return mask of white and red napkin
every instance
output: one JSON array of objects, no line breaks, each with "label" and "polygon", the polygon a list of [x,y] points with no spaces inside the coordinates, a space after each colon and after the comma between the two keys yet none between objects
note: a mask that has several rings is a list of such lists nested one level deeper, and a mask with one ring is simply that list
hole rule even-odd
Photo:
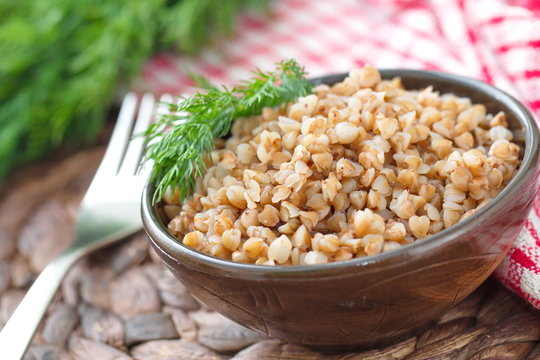
[{"label": "white and red napkin", "polygon": [[[152,58],[144,69],[139,85],[155,93],[182,93],[188,91],[191,84],[186,70],[205,75],[214,82],[229,84],[248,77],[253,68],[272,69],[277,61],[284,58],[294,58],[304,65],[311,76],[347,71],[368,63],[380,68],[398,67],[427,69],[451,72],[480,79],[503,89],[527,104],[536,117],[540,120],[540,0],[373,0],[367,1],[349,0],[316,1],[308,0],[282,0],[272,2],[272,15],[243,14],[237,21],[235,33],[228,39],[204,50],[195,58],[164,52]],[[528,221],[510,252],[496,272],[494,277],[540,309],[540,197],[537,197]]]}]

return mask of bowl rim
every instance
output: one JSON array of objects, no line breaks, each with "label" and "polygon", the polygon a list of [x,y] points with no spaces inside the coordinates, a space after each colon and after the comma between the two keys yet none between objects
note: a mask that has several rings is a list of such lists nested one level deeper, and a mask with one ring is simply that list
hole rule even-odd
[{"label": "bowl rim", "polygon": [[[153,183],[148,180],[143,191],[141,205],[141,214],[145,230],[154,246],[158,247],[168,258],[178,263],[189,263],[194,266],[217,270],[222,273],[227,272],[253,277],[263,276],[278,277],[284,276],[317,274],[318,276],[333,273],[336,269],[366,267],[379,264],[392,265],[408,254],[412,255],[418,252],[429,251],[457,239],[474,228],[475,224],[487,218],[506,204],[511,203],[513,197],[518,196],[520,191],[532,177],[537,176],[540,137],[537,124],[530,112],[516,99],[502,90],[478,80],[450,73],[426,70],[400,69],[378,69],[383,78],[403,77],[418,80],[435,80],[453,83],[481,92],[507,107],[521,124],[525,135],[525,149],[522,162],[516,174],[501,192],[491,201],[472,215],[449,228],[392,251],[350,260],[314,265],[282,265],[270,266],[240,263],[217,258],[186,246],[168,232],[167,228],[160,219],[152,202]],[[336,73],[310,79],[315,85],[342,81],[349,73]]]}]

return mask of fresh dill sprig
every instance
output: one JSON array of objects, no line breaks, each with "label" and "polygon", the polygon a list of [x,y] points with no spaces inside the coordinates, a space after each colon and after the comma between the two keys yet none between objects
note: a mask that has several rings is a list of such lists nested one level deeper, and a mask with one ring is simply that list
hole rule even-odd
[{"label": "fresh dill sprig", "polygon": [[116,93],[122,93],[150,56],[157,51],[177,49],[190,54],[196,53],[203,45],[216,42],[233,29],[237,12],[247,8],[271,9],[269,1],[253,0],[216,1],[212,0],[50,0],[38,1],[30,0],[0,1],[0,181],[12,168],[42,158],[65,143],[73,148],[93,142],[100,131]]},{"label": "fresh dill sprig", "polygon": [[195,186],[197,177],[203,175],[206,169],[205,156],[214,149],[214,140],[227,134],[236,118],[261,114],[263,107],[273,107],[291,102],[297,98],[311,93],[313,89],[311,82],[305,78],[305,70],[293,59],[278,62],[275,72],[264,72],[257,69],[249,81],[243,81],[240,85],[231,88],[214,86],[203,77],[193,76],[197,86],[205,91],[183,99],[178,105],[169,104],[171,110],[183,115],[171,115],[163,116],[150,126],[145,133],[150,145],[145,155],[145,160],[153,160],[152,180],[157,185],[153,197],[154,203],[159,202],[168,189],[178,189],[181,201],[191,194]]}]

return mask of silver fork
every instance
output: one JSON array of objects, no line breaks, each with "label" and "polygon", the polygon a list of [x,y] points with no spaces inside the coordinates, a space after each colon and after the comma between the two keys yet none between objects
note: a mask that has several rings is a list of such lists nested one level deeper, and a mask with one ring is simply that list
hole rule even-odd
[{"label": "silver fork", "polygon": [[[147,128],[154,113],[154,98],[150,93],[143,96],[139,106],[137,96],[131,92],[124,98],[117,123],[102,161],[81,204],[76,225],[75,240],[72,246],[50,263],[37,278],[0,333],[0,353],[3,360],[17,360],[21,359],[61,281],[72,265],[79,259],[90,252],[113,243],[142,228],[140,216],[140,200],[143,187],[151,166],[147,166],[137,173],[145,143],[141,136],[131,139],[133,134],[139,134]],[[170,96],[162,100],[170,101]]]}]

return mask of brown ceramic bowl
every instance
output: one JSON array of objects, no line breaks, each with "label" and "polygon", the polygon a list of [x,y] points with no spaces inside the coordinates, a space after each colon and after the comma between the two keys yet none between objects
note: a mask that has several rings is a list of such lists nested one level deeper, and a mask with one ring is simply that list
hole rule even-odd
[{"label": "brown ceramic bowl", "polygon": [[[295,343],[318,347],[372,347],[399,340],[428,325],[477,288],[497,267],[518,235],[530,210],[538,188],[539,134],[534,120],[525,108],[509,95],[485,83],[454,75],[427,71],[407,70],[381,70],[383,78],[400,76],[408,89],[416,89],[432,85],[437,90],[469,97],[475,102],[485,104],[489,112],[505,111],[512,128],[523,137],[522,163],[516,175],[498,197],[469,218],[437,234],[394,251],[373,256],[328,264],[305,266],[260,266],[221,260],[186,247],[169,234],[160,216],[159,206],[152,206],[153,183],[148,184],[143,195],[142,215],[145,228],[156,251],[175,276],[199,299],[212,308],[240,324],[273,337]],[[342,80],[346,73],[314,79],[315,83],[332,84]]]}]

